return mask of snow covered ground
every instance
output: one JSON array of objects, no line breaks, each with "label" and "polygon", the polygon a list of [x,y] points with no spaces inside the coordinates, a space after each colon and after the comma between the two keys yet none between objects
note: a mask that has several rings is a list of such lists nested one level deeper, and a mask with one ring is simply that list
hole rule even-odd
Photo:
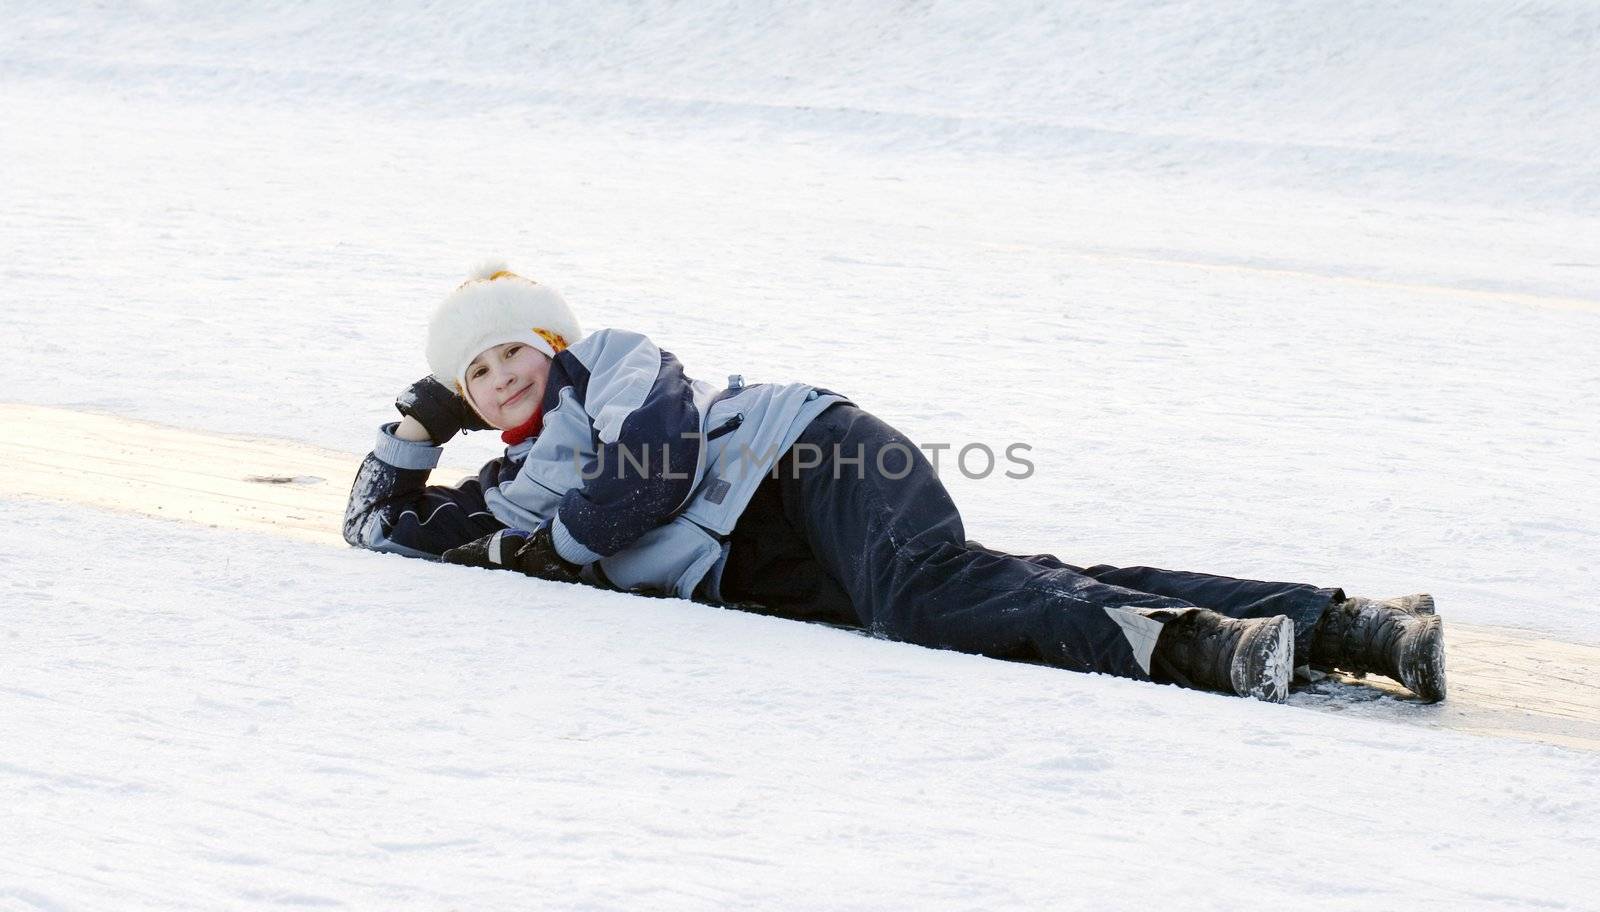
[{"label": "snow covered ground", "polygon": [[680,602],[581,591],[508,576],[141,520],[84,517],[60,506],[4,505],[5,527],[34,530],[7,543],[5,669],[1,908],[713,909],[1316,908],[1593,908],[1599,758],[1588,753],[1416,729],[876,641],[840,631]]},{"label": "snow covered ground", "polygon": [[[945,474],[978,539],[1080,561],[1151,564],[1319,582],[1377,595],[1431,588],[1447,617],[1600,641],[1594,586],[1600,532],[1600,9],[1590,4],[1155,4],[997,9],[967,1],[917,4],[510,4],[444,12],[429,4],[7,4],[0,12],[0,372],[8,398],[363,451],[395,392],[422,373],[422,321],[471,261],[491,252],[564,291],[587,324],[646,330],[703,378],[806,379],[840,390],[926,442],[1030,445],[1037,473],[1026,481]],[[1443,734],[905,647],[701,606],[558,588],[457,569],[15,501],[0,503],[0,712],[9,732],[0,761],[0,908],[710,908],[1412,906],[1593,908],[1600,882],[1580,860],[1600,853],[1600,763],[1592,755]],[[492,453],[478,434],[452,460]]]}]

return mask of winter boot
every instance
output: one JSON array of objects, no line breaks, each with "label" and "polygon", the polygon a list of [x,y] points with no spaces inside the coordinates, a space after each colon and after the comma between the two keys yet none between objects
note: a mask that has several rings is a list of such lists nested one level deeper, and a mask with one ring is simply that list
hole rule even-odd
[{"label": "winter boot", "polygon": [[1446,688],[1442,620],[1435,614],[1432,596],[1421,594],[1380,601],[1357,597],[1334,603],[1325,611],[1314,630],[1309,664],[1318,671],[1336,669],[1359,675],[1371,672],[1398,680],[1424,702],[1436,702],[1445,698]]},{"label": "winter boot", "polygon": [[1206,609],[1193,610],[1165,624],[1152,654],[1152,668],[1158,680],[1164,678],[1185,687],[1226,692],[1276,703],[1286,702],[1293,665],[1294,623],[1289,617],[1235,619]]}]

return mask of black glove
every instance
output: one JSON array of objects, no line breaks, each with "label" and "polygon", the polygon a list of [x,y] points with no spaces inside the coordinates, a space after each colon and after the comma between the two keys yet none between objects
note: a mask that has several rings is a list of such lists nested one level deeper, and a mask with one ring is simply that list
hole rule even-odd
[{"label": "black glove", "polygon": [[412,417],[426,429],[435,444],[442,445],[462,430],[487,430],[492,427],[481,418],[462,397],[430,375],[414,383],[398,396],[395,406],[402,415]]},{"label": "black glove", "polygon": [[580,566],[564,560],[556,550],[550,531],[550,527],[547,523],[531,533],[518,530],[501,530],[482,537],[465,545],[445,551],[442,557],[446,562],[477,567],[512,569],[527,575],[553,581],[579,583]]}]

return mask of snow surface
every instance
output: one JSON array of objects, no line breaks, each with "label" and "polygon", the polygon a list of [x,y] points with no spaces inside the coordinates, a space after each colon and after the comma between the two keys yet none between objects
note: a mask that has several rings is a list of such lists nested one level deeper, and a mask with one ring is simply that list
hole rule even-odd
[{"label": "snow surface", "polygon": [[[426,312],[475,259],[494,253],[563,290],[586,324],[645,330],[704,378],[806,379],[842,391],[926,443],[1030,444],[1037,473],[1024,481],[945,474],[976,538],[1081,562],[1140,563],[1339,585],[1368,595],[1433,590],[1446,617],[1600,641],[1594,591],[1600,508],[1600,7],[1585,3],[1209,4],[533,4],[52,4],[13,0],[0,9],[0,377],[9,398],[364,451],[396,392],[419,374]],[[547,587],[488,574],[19,502],[0,502],[6,749],[0,760],[0,903],[23,908],[504,908],[1328,906],[1596,907],[1600,770],[1589,755],[1475,739],[923,650],[701,606]],[[453,444],[453,462],[492,454],[492,437]]]},{"label": "snow surface", "polygon": [[82,521],[64,506],[0,506],[5,526],[35,530],[6,549],[3,635],[10,658],[0,693],[11,737],[0,770],[7,815],[0,895],[21,907],[149,909],[346,906],[365,909],[714,908],[1253,908],[1590,906],[1600,881],[1580,864],[1595,855],[1600,755],[1339,718],[1251,701],[875,641],[851,633],[682,602],[577,590],[511,576],[131,518]]}]

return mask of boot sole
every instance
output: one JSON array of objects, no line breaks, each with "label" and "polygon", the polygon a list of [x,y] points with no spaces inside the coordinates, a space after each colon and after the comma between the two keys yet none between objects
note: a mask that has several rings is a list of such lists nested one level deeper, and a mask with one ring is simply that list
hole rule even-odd
[{"label": "boot sole", "polygon": [[1288,616],[1277,616],[1254,626],[1241,636],[1230,671],[1231,683],[1236,694],[1274,703],[1286,703],[1294,665],[1294,623]]},{"label": "boot sole", "polygon": [[1431,703],[1443,700],[1446,695],[1445,655],[1443,639],[1442,619],[1435,615],[1424,615],[1419,618],[1422,623],[1421,629],[1409,638],[1401,659],[1401,682],[1423,702]]}]

